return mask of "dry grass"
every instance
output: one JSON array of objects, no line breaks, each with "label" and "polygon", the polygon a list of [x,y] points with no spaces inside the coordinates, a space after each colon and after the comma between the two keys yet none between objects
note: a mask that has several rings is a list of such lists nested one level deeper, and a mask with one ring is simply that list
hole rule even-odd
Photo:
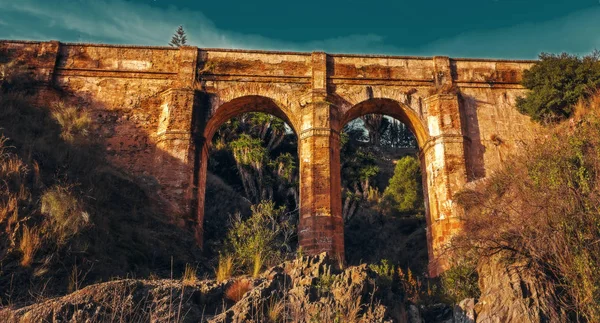
[{"label": "dry grass", "polygon": [[600,89],[596,90],[587,100],[582,99],[578,101],[574,108],[573,118],[570,120],[580,120],[585,117],[591,115],[600,116]]},{"label": "dry grass", "polygon": [[72,236],[78,233],[89,224],[90,220],[88,213],[83,210],[81,202],[74,195],[70,186],[62,185],[56,185],[43,193],[41,200],[41,212],[48,216],[48,223],[58,244],[63,244]]},{"label": "dry grass", "polygon": [[227,289],[225,293],[225,297],[230,300],[236,303],[243,298],[244,295],[252,289],[252,283],[249,279],[241,278],[232,283]]},{"label": "dry grass", "polygon": [[56,105],[53,110],[52,115],[61,126],[61,137],[67,142],[75,142],[82,138],[89,136],[92,121],[88,113],[78,108],[59,102]]},{"label": "dry grass", "polygon": [[185,269],[184,274],[182,280],[182,284],[185,286],[194,286],[198,281],[197,275],[196,272],[197,272],[196,267],[194,267],[188,264],[187,263]]},{"label": "dry grass", "polygon": [[20,178],[22,174],[26,174],[28,170],[27,166],[15,155],[9,151],[10,148],[7,144],[8,139],[0,134],[0,178],[5,179],[11,179]]},{"label": "dry grass", "polygon": [[348,289],[345,301],[339,303],[341,307],[339,311],[340,315],[342,318],[342,322],[354,323],[355,322],[357,323],[361,321],[361,310],[367,305],[362,303],[360,291],[356,289]]},{"label": "dry grass", "polygon": [[26,224],[23,228],[21,239],[19,244],[19,248],[22,253],[21,265],[25,267],[29,267],[33,261],[35,253],[39,248],[41,244],[41,238],[38,229],[34,228],[30,229]]},{"label": "dry grass", "polygon": [[29,172],[27,165],[16,155],[11,152],[7,142],[7,138],[0,134],[0,179],[2,179],[0,182],[0,224],[9,219],[8,227],[18,219],[19,201],[27,200],[29,197],[29,193],[25,185],[27,173]]},{"label": "dry grass", "polygon": [[4,222],[6,220],[11,216],[18,217],[18,204],[17,199],[14,195],[10,195],[8,196],[7,196],[6,200],[2,201],[0,199],[0,223]]},{"label": "dry grass", "polygon": [[419,304],[422,298],[422,294],[423,290],[421,281],[413,275],[412,271],[409,268],[405,273],[399,266],[398,271],[398,276],[402,287],[405,292],[405,298],[415,304]]},{"label": "dry grass", "polygon": [[596,273],[600,267],[600,210],[599,206],[600,195],[600,92],[579,104],[575,117],[547,130],[545,136],[526,146],[522,154],[515,156],[499,170],[475,188],[466,190],[457,195],[456,199],[465,209],[467,214],[463,233],[455,238],[453,245],[460,254],[468,255],[476,263],[492,263],[500,261],[505,268],[518,268],[520,277],[530,277],[539,288],[537,299],[542,314],[548,317],[550,321],[562,321],[566,320],[596,322],[600,321],[600,278]]},{"label": "dry grass", "polygon": [[252,275],[252,277],[255,278],[259,277],[260,274],[263,266],[263,259],[260,253],[256,253],[254,257]]},{"label": "dry grass", "polygon": [[232,256],[220,256],[219,259],[218,266],[216,272],[216,278],[218,282],[224,281],[232,277],[234,268],[234,264],[233,260],[234,260]]},{"label": "dry grass", "polygon": [[285,314],[285,304],[284,302],[273,297],[272,297],[269,302],[267,310],[267,317],[270,323],[282,322]]}]

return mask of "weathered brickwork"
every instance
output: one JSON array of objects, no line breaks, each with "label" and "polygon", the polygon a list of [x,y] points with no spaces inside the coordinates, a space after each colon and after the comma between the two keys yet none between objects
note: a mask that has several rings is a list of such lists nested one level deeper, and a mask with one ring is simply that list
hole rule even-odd
[{"label": "weathered brickwork", "polygon": [[1,65],[11,64],[28,67],[30,73],[46,86],[60,87],[77,103],[89,110],[95,122],[95,135],[102,142],[111,162],[134,175],[162,198],[168,210],[181,219],[181,225],[195,225],[199,244],[203,237],[204,203],[208,147],[214,133],[223,122],[243,112],[259,111],[270,113],[285,120],[299,137],[300,205],[299,241],[305,251],[312,254],[326,251],[344,257],[343,222],[341,218],[340,131],[348,121],[368,113],[382,113],[403,121],[414,131],[419,143],[427,212],[427,230],[431,275],[437,275],[444,267],[444,247],[461,227],[462,212],[453,202],[453,197],[465,184],[489,176],[526,140],[535,134],[536,126],[514,109],[515,99],[525,91],[519,84],[522,74],[534,62],[436,57],[407,57],[274,52],[210,49],[124,46],[46,42],[2,41],[0,45]]}]

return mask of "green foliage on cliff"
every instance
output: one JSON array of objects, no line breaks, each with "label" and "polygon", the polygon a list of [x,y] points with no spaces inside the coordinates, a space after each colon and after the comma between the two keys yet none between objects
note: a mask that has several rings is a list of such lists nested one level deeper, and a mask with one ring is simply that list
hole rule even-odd
[{"label": "green foliage on cliff", "polygon": [[600,126],[600,95],[592,96],[578,116],[551,129],[543,136],[523,149],[523,154],[515,157],[476,189],[465,190],[456,197],[457,201],[465,207],[466,214],[463,233],[452,242],[459,252],[469,256],[480,265],[497,262],[507,271],[517,269],[530,293],[534,294],[542,316],[549,321],[577,321],[600,322],[600,256]]},{"label": "green foliage on cliff", "polygon": [[442,273],[440,277],[442,289],[446,298],[453,303],[456,304],[465,299],[470,298],[478,299],[481,292],[478,285],[478,275],[474,262],[459,261],[455,261],[452,267]]},{"label": "green foliage on cliff", "polygon": [[516,102],[518,110],[522,113],[528,115],[535,121],[556,121],[565,119],[570,117],[574,110],[574,106],[579,100],[587,98],[600,86],[600,53],[596,52],[590,55],[583,57],[563,53],[559,55],[543,53],[539,56],[540,60],[529,70],[525,71],[522,82],[523,86],[530,90],[525,97],[519,97]]}]

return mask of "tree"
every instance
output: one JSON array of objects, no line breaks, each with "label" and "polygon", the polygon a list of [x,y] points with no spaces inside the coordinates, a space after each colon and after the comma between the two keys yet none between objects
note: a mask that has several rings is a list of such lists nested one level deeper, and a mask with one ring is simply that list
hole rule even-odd
[{"label": "tree", "polygon": [[395,168],[393,177],[390,179],[389,184],[384,193],[384,198],[386,202],[390,203],[392,209],[402,213],[417,212],[423,210],[423,199],[420,193],[422,190],[420,166],[417,158],[410,156],[406,156],[398,161]]},{"label": "tree", "polygon": [[235,159],[238,171],[241,178],[246,195],[253,203],[257,203],[264,199],[273,199],[273,188],[270,182],[265,177],[264,166],[268,159],[268,150],[262,145],[262,141],[247,134],[242,134],[239,138],[231,142],[229,145]]},{"label": "tree", "polygon": [[172,37],[172,38],[169,44],[172,47],[178,47],[183,46],[187,44],[187,37],[182,25],[180,25],[177,30]]},{"label": "tree", "polygon": [[366,138],[364,130],[355,123],[349,123],[344,128],[341,135],[341,159],[342,163],[341,167],[343,191],[342,194],[342,215],[346,223],[353,217],[360,207],[367,199],[370,190],[374,185],[373,180],[380,171],[377,165],[377,157],[369,147],[364,145]]},{"label": "tree", "polygon": [[[269,114],[256,112],[242,114],[229,120],[221,126],[213,138],[213,150],[210,163],[211,171],[222,177],[235,186],[241,184],[244,194],[253,203],[258,203],[262,200],[274,200],[280,205],[287,205],[291,211],[296,209],[298,204],[298,179],[297,158],[295,154],[297,147],[296,138],[284,121]],[[237,170],[236,176],[231,176],[231,166]]]},{"label": "tree", "polygon": [[385,129],[380,136],[380,142],[382,147],[399,148],[417,148],[417,144],[416,139],[409,128],[403,123],[395,119],[384,119],[384,121],[389,124],[383,129]]},{"label": "tree", "polygon": [[522,85],[531,90],[526,96],[517,98],[517,109],[522,113],[528,115],[535,121],[557,121],[569,118],[572,114],[576,103],[581,99],[585,99],[596,89],[600,86],[600,52],[596,52],[583,58],[565,53],[558,55],[542,53],[538,62],[530,69],[524,72],[523,76]]},{"label": "tree", "polygon": [[364,123],[364,127],[367,129],[370,143],[376,146],[380,146],[380,141],[381,135],[385,130],[387,123],[384,122],[384,116],[381,114],[368,114],[361,117]]}]

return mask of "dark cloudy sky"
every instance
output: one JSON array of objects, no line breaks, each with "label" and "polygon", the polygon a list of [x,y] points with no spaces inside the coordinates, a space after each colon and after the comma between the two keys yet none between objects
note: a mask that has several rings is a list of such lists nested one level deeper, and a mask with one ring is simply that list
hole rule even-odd
[{"label": "dark cloudy sky", "polygon": [[0,39],[57,40],[68,42],[93,42],[148,45],[166,45],[177,26],[181,23],[187,31],[189,44],[202,47],[290,50],[305,51],[322,50],[334,53],[372,53],[402,55],[444,55],[455,57],[535,58],[540,51],[585,54],[600,46],[600,0],[408,0],[305,0],[301,1],[279,0],[249,0],[243,1],[221,0],[0,0]]}]

